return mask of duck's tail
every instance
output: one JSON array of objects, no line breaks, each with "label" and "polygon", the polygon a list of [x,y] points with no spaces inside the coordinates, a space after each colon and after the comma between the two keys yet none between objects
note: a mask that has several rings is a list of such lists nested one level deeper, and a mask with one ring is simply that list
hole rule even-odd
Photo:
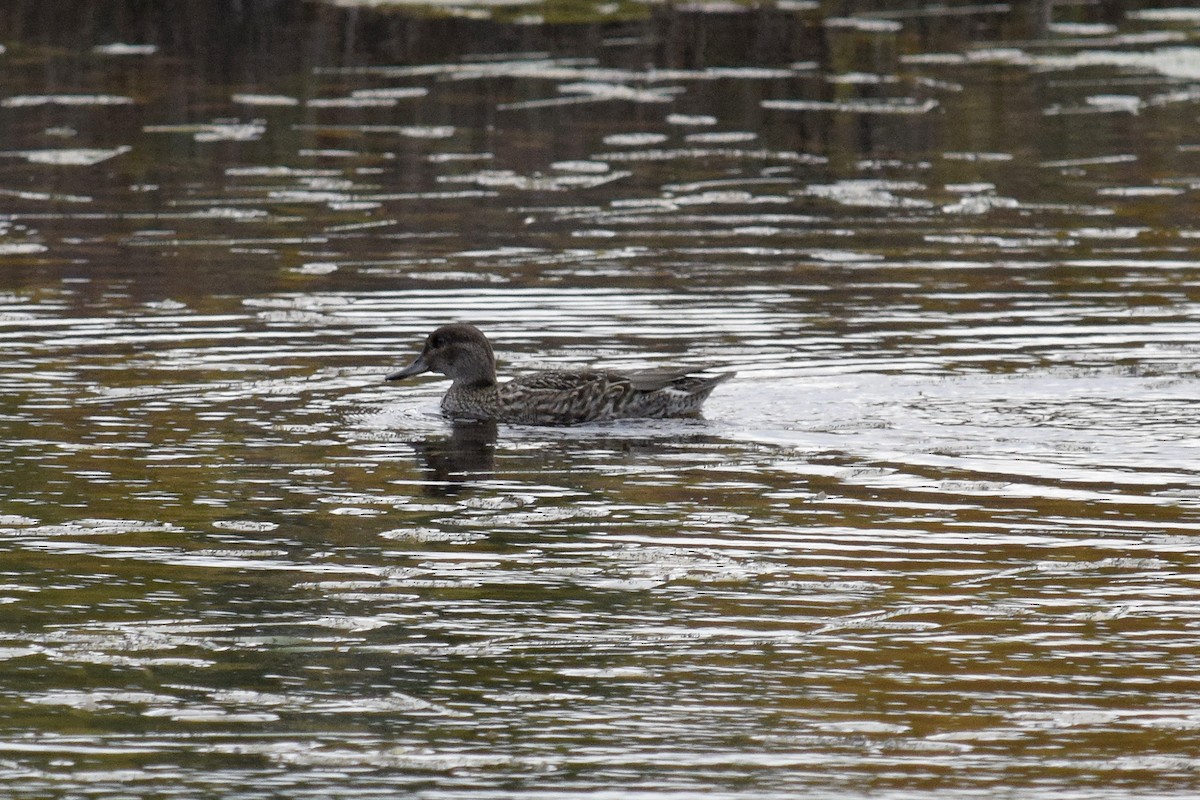
[{"label": "duck's tail", "polygon": [[685,375],[671,382],[666,391],[686,397],[695,401],[697,407],[706,400],[716,386],[734,377],[737,372],[726,372],[713,375]]},{"label": "duck's tail", "polygon": [[729,372],[712,375],[697,375],[690,371],[680,373],[676,371],[675,376],[666,382],[657,384],[659,388],[635,392],[637,399],[633,404],[639,407],[638,416],[660,417],[691,416],[699,413],[703,404],[717,385],[732,378],[735,373]]}]

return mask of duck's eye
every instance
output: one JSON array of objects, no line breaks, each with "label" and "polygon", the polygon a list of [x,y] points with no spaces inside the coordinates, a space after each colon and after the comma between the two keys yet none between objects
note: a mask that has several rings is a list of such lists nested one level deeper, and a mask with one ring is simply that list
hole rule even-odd
[{"label": "duck's eye", "polygon": [[442,336],[438,335],[435,335],[430,337],[430,346],[435,349],[442,347],[445,342]]}]

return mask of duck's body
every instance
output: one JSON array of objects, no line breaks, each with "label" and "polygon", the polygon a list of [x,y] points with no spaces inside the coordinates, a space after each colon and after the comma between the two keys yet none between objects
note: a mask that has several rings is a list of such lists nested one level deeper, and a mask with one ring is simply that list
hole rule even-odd
[{"label": "duck's body", "polygon": [[468,419],[493,419],[504,422],[561,425],[609,419],[678,417],[698,413],[704,401],[718,383],[730,377],[731,373],[710,377],[690,376],[687,370],[664,373],[641,373],[623,374],[609,371],[588,370],[584,371],[545,371],[488,386],[473,386],[455,382],[442,400],[442,410],[448,417]]},{"label": "duck's body", "polygon": [[499,383],[496,378],[494,354],[484,334],[472,325],[461,323],[441,327],[427,338],[423,352],[411,365],[387,377],[394,381],[433,370],[454,379],[440,406],[445,415],[455,419],[486,420],[524,424],[563,425],[612,419],[680,417],[696,414],[715,386],[733,376],[734,372],[699,377],[690,369],[662,369],[625,373],[603,370],[545,371]]}]

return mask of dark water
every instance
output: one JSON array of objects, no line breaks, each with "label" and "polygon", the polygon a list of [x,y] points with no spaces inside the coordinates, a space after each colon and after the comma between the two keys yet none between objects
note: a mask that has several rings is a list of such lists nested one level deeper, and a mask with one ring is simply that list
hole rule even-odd
[{"label": "dark water", "polygon": [[[973,797],[1069,798],[1194,795],[1200,766],[1200,432],[1200,13],[1131,4],[923,6],[781,3],[775,7],[447,6],[434,13],[293,3],[8,3],[0,12],[0,432],[0,786],[5,797]],[[469,319],[491,334],[505,373],[562,365],[731,364],[740,377],[716,390],[701,420],[618,423],[562,429],[450,427],[436,413],[443,382],[381,383],[435,324]]]}]

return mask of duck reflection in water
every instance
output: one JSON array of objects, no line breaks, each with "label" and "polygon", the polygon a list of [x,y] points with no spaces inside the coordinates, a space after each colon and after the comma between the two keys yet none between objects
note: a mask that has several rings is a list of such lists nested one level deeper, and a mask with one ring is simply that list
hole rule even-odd
[{"label": "duck reflection in water", "polygon": [[[420,460],[424,481],[424,494],[445,498],[467,492],[476,485],[496,478],[498,470],[502,479],[544,470],[550,454],[539,447],[529,448],[530,443],[545,444],[575,440],[553,435],[543,439],[530,430],[522,439],[524,445],[501,451],[501,463],[497,470],[498,428],[494,421],[457,422],[447,431],[408,441]],[[641,430],[621,436],[621,429],[613,429],[611,435],[595,430],[586,440],[588,451],[595,453],[607,453],[614,462],[625,463],[632,459],[640,461],[659,459],[666,453],[697,450],[710,453],[728,445],[726,440],[707,431],[703,421],[691,421],[682,428],[665,428],[652,432]]]},{"label": "duck reflection in water", "polygon": [[455,494],[473,482],[493,478],[495,470],[495,453],[497,438],[497,424],[493,421],[479,421],[470,423],[455,423],[447,435],[434,435],[409,442],[422,462],[428,483],[427,493],[440,495]]}]

